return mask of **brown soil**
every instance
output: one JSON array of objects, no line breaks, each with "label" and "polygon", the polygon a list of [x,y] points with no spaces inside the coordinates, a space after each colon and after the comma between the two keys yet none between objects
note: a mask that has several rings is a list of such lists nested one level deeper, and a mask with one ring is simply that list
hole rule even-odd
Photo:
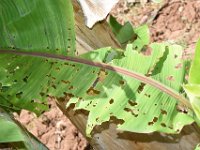
[{"label": "brown soil", "polygon": [[145,23],[149,24],[151,36],[151,40],[160,42],[163,41],[172,41],[179,44],[186,47],[185,48],[186,53],[193,54],[194,50],[195,44],[200,36],[200,0],[163,0],[165,3],[156,4],[150,1],[140,0],[142,2],[129,3],[126,1],[136,1],[134,0],[120,0],[119,4],[113,9],[112,15],[116,17],[119,22],[123,23],[127,21],[131,22],[134,26],[138,26]]},{"label": "brown soil", "polygon": [[27,111],[23,110],[20,115],[15,114],[15,116],[28,130],[29,131],[39,139],[51,150],[85,150],[89,146],[86,140],[76,128],[70,121],[61,111],[56,105],[54,101],[50,99],[49,104],[50,102],[50,111],[44,113],[39,117],[37,118],[34,114]]},{"label": "brown soil", "polygon": [[[143,0],[143,3],[128,3],[124,0],[120,0],[120,3],[113,10],[112,14],[118,18],[121,23],[128,21],[132,22],[133,25],[137,26],[144,23],[148,23],[150,27],[152,41],[159,41],[172,40],[180,44],[185,45],[186,53],[190,54],[194,52],[194,46],[196,42],[200,35],[200,0],[171,0],[167,1],[163,4],[156,4]],[[31,113],[23,110],[20,115],[21,116],[16,116],[21,123],[26,126],[28,130],[41,140],[51,150],[83,150],[87,148],[88,144],[84,138],[71,123],[62,113],[56,106],[54,102],[50,101],[51,106],[50,111],[46,112],[38,118]]]}]

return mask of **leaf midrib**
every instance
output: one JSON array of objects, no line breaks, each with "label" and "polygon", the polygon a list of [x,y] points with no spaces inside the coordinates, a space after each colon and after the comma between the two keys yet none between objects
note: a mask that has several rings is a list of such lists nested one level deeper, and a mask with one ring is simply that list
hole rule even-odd
[{"label": "leaf midrib", "polygon": [[143,83],[148,84],[152,86],[157,88],[163,92],[178,100],[181,103],[190,109],[192,109],[192,107],[188,100],[177,92],[161,83],[149,77],[147,77],[143,75],[133,71],[130,71],[126,69],[116,66],[114,66],[100,62],[97,62],[88,60],[78,57],[67,56],[61,55],[52,54],[48,53],[34,52],[29,52],[13,50],[0,50],[0,54],[9,54],[22,55],[38,57],[49,58],[57,59],[65,61],[69,61],[82,64],[89,65],[95,67],[102,68],[128,76],[132,78],[134,78],[142,82]]}]

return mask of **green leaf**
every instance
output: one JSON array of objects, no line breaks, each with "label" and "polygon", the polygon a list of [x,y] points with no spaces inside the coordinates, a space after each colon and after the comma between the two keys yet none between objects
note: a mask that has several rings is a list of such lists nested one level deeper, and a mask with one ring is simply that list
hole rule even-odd
[{"label": "green leaf", "polygon": [[195,56],[190,69],[189,76],[188,84],[184,85],[184,90],[186,91],[187,95],[189,98],[191,104],[197,117],[199,123],[200,119],[200,64],[200,40],[197,41],[195,52]]},{"label": "green leaf", "polygon": [[130,24],[132,23],[127,22],[123,25],[119,24],[113,16],[110,16],[109,23],[110,26],[113,32],[116,36],[117,39],[124,48],[127,44],[128,43],[133,43],[133,49],[138,49],[136,50],[141,51],[143,47],[148,45],[150,41],[149,30],[147,25],[143,25],[139,27],[135,28]]},{"label": "green leaf", "polygon": [[0,122],[1,126],[0,131],[0,143],[12,143],[9,148],[22,149],[32,149],[43,150],[47,150],[47,148],[34,137],[29,132],[22,128],[22,126],[19,126],[19,122],[17,125],[17,122],[13,119],[12,115],[11,115],[2,109],[0,107]]},{"label": "green leaf", "polygon": [[159,3],[163,2],[163,0],[151,0],[155,3]]},{"label": "green leaf", "polygon": [[[73,57],[67,57],[40,53],[36,53],[9,51],[1,55],[0,63],[2,67],[12,73],[3,79],[3,83],[13,81],[10,87],[0,94],[5,99],[11,98],[10,102],[15,106],[21,108],[25,108],[39,113],[45,109],[42,107],[35,106],[31,100],[45,102],[45,96],[53,96],[58,98],[71,97],[68,107],[72,103],[76,103],[76,109],[84,109],[90,111],[87,126],[87,134],[89,135],[94,126],[109,120],[111,116],[115,116],[116,118],[124,121],[123,125],[119,125],[119,129],[135,132],[141,132],[145,133],[157,131],[169,133],[179,133],[184,125],[192,123],[193,119],[189,113],[184,113],[176,108],[177,103],[176,99],[181,100],[182,98],[178,93],[180,90],[184,75],[184,68],[175,69],[180,64],[184,65],[181,59],[181,47],[175,46],[171,46],[167,44],[151,44],[153,51],[149,57],[132,50],[132,43],[127,48],[123,55],[121,53],[109,48],[104,48],[84,54],[81,58]],[[106,62],[110,64],[109,66],[101,62]],[[160,69],[156,66],[164,66]],[[4,63],[6,60],[10,65]],[[143,86],[142,82],[148,84]],[[25,66],[23,62],[27,62]],[[17,65],[18,69],[16,70]]]},{"label": "green leaf", "polygon": [[195,56],[193,61],[192,64],[189,75],[189,79],[188,82],[192,84],[200,84],[200,64],[199,66],[200,62],[200,41],[199,39],[196,45],[195,52]]},{"label": "green leaf", "polygon": [[[74,103],[76,104],[75,109],[83,109],[89,111],[87,126],[87,134],[90,134],[95,125],[99,125],[110,120],[111,115],[123,122],[118,128],[127,131],[147,133],[157,131],[169,133],[179,133],[183,126],[194,122],[191,110],[187,112],[177,109],[176,106],[182,103],[189,107],[187,100],[179,94],[184,77],[184,67],[176,67],[185,65],[181,59],[182,53],[182,47],[175,45],[170,45],[166,43],[161,44],[155,43],[149,46],[153,49],[151,55],[145,55],[133,50],[136,44],[138,48],[147,43],[148,38],[144,38],[145,43],[139,39],[145,37],[142,33],[138,38],[137,42],[128,45],[126,51],[112,49],[108,47],[93,51],[87,53],[78,57],[70,56],[75,54],[72,48],[68,54],[65,50],[68,46],[73,47],[74,31],[71,21],[73,15],[70,1],[65,0],[53,1],[55,0],[43,1],[37,0],[26,4],[25,0],[21,1],[18,5],[16,1],[8,0],[6,1],[0,1],[2,8],[3,17],[0,28],[3,37],[0,41],[1,48],[6,50],[0,50],[0,81],[1,85],[0,94],[1,99],[0,104],[5,107],[15,109],[28,109],[38,114],[47,109],[46,98],[52,96],[60,99],[68,97],[70,100],[67,105]],[[46,27],[49,34],[40,35],[45,27]],[[41,19],[37,19],[40,15],[40,11],[47,16]],[[9,38],[14,33],[16,33],[14,42]],[[25,11],[27,15],[19,15],[19,10]],[[66,39],[72,39],[64,44],[60,44]],[[11,50],[10,45],[13,42],[15,50]],[[32,40],[34,44],[31,47],[27,46]],[[55,25],[51,25],[50,18],[54,20]],[[138,35],[142,30],[142,27],[137,30]],[[40,41],[34,38],[42,36]],[[63,22],[59,22],[56,18],[60,18]],[[51,45],[48,50],[47,44]],[[50,6],[53,7],[47,11]],[[25,26],[25,30],[21,26]],[[39,13],[37,10],[39,6]]]},{"label": "green leaf", "polygon": [[28,0],[30,1],[22,0],[1,0],[0,3],[0,48],[3,49],[18,49],[31,52],[32,51],[37,52],[41,51],[49,53],[53,53],[67,55],[75,55],[75,39],[74,24],[73,11],[72,6],[69,0],[61,0],[57,1],[51,0]]},{"label": "green leaf", "polygon": [[133,49],[138,49],[136,50],[141,51],[143,47],[148,45],[150,42],[149,29],[147,25],[144,25],[140,26],[134,29],[134,33],[137,35],[137,39],[133,42]]},{"label": "green leaf", "polygon": [[200,150],[200,144],[198,144],[195,148],[194,150]]},{"label": "green leaf", "polygon": [[[67,55],[75,55],[75,35],[73,10],[71,2],[68,0],[61,0],[57,1],[51,0],[46,1],[42,0],[29,0],[31,1],[21,0],[16,1],[14,0],[2,0],[0,3],[1,14],[0,17],[0,36],[4,38],[0,38],[0,49],[12,49],[17,51],[40,52]],[[5,100],[0,102],[0,105],[10,107],[14,109],[19,108],[24,108],[36,112],[38,115],[42,110],[46,110],[48,108],[44,104],[44,98],[39,97],[37,98],[41,98],[41,102],[37,102],[30,97],[29,95],[39,94],[38,91],[41,91],[40,84],[46,83],[46,81],[40,82],[39,76],[49,72],[48,68],[51,68],[51,65],[48,66],[42,65],[43,61],[36,58],[24,59],[20,57],[15,59],[14,57],[7,56],[1,55],[1,63],[5,64],[0,67],[0,78],[1,88],[3,92],[9,90],[7,89],[12,88],[13,92],[7,93],[8,94],[2,98]],[[30,75],[33,78],[32,83],[36,82],[35,83],[38,87],[33,90],[28,88],[29,87],[24,86],[27,81]],[[16,91],[14,86],[17,81],[23,89]],[[23,97],[23,91],[25,87],[30,90],[28,95]],[[11,79],[10,78],[15,71],[19,73]],[[32,69],[38,70],[33,75]],[[35,102],[30,105],[28,104],[31,102]],[[12,102],[9,101],[12,97]],[[22,99],[18,100],[20,96]],[[31,64],[35,62],[35,64]]]},{"label": "green leaf", "polygon": [[123,47],[124,46],[130,41],[131,41],[135,40],[133,39],[136,38],[136,34],[134,32],[132,25],[128,22],[123,25],[119,24],[113,16],[110,16],[109,23],[110,26],[113,32],[116,36],[117,39]]}]

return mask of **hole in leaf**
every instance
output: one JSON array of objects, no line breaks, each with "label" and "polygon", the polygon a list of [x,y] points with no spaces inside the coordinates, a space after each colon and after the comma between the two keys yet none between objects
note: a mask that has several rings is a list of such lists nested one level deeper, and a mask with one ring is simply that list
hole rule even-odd
[{"label": "hole in leaf", "polygon": [[124,111],[129,112],[131,112],[132,115],[136,117],[139,115],[137,114],[136,114],[129,108],[124,108]]},{"label": "hole in leaf", "polygon": [[102,82],[106,77],[108,74],[105,70],[101,69],[99,73],[98,74],[98,80]]},{"label": "hole in leaf", "polygon": [[91,96],[98,95],[100,94],[100,91],[96,90],[92,87],[91,87],[87,90],[87,94]]},{"label": "hole in leaf", "polygon": [[177,108],[177,112],[178,110],[179,112],[187,114],[188,112],[188,108],[184,105],[182,105],[178,104],[176,108]]}]

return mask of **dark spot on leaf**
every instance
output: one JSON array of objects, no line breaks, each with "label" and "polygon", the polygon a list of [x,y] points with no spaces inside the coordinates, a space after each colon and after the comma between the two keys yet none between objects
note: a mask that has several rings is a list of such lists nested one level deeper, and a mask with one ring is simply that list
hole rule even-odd
[{"label": "dark spot on leaf", "polygon": [[176,54],[175,53],[174,58],[177,58],[179,56]]},{"label": "dark spot on leaf", "polygon": [[66,40],[71,41],[71,39],[69,38]]},{"label": "dark spot on leaf", "polygon": [[168,75],[167,80],[172,81],[174,81],[175,80],[173,76],[171,76],[173,75],[169,76]]},{"label": "dark spot on leaf", "polygon": [[154,122],[148,122],[149,127],[150,126],[154,124]]},{"label": "dark spot on leaf", "polygon": [[91,96],[98,95],[100,94],[100,91],[97,90],[92,87],[91,87],[87,90],[87,94]]},{"label": "dark spot on leaf", "polygon": [[60,71],[60,68],[58,67],[54,68],[58,71]]},{"label": "dark spot on leaf", "polygon": [[114,99],[110,99],[109,103],[112,104],[114,103]]},{"label": "dark spot on leaf", "polygon": [[28,79],[28,76],[27,76],[23,78],[23,81],[27,83]]},{"label": "dark spot on leaf", "polygon": [[19,100],[22,96],[23,92],[20,92],[16,94],[16,96]]},{"label": "dark spot on leaf", "polygon": [[51,78],[54,80],[56,80],[56,78],[54,77]]},{"label": "dark spot on leaf", "polygon": [[143,83],[141,83],[137,90],[138,93],[141,93],[143,91],[145,84]]},{"label": "dark spot on leaf", "polygon": [[153,104],[156,106],[157,106],[157,104]]},{"label": "dark spot on leaf", "polygon": [[34,100],[31,100],[31,103],[34,103]]},{"label": "dark spot on leaf", "polygon": [[49,49],[49,47],[46,48]]},{"label": "dark spot on leaf", "polygon": [[61,80],[61,82],[65,84],[69,84],[70,82],[71,81]]},{"label": "dark spot on leaf", "polygon": [[153,120],[154,123],[158,121],[158,117],[154,117]]},{"label": "dark spot on leaf", "polygon": [[136,114],[129,108],[124,108],[124,111],[129,112],[131,112],[132,115],[136,117],[139,115],[137,114]]},{"label": "dark spot on leaf", "polygon": [[70,65],[73,67],[75,67],[75,64]]},{"label": "dark spot on leaf", "polygon": [[137,104],[137,102],[130,100],[127,102],[132,106],[136,106]]},{"label": "dark spot on leaf", "polygon": [[41,97],[43,97],[45,94],[46,93],[40,92]]},{"label": "dark spot on leaf", "polygon": [[56,85],[54,84],[51,86],[55,89],[56,89]]},{"label": "dark spot on leaf", "polygon": [[125,83],[122,79],[121,81],[120,79],[119,84],[123,86]]},{"label": "dark spot on leaf", "polygon": [[64,65],[69,65],[69,63],[65,62]]},{"label": "dark spot on leaf", "polygon": [[162,128],[163,127],[166,127],[166,124],[165,123],[161,123]]},{"label": "dark spot on leaf", "polygon": [[45,76],[50,77],[51,77],[51,74],[48,74]]},{"label": "dark spot on leaf", "polygon": [[71,86],[70,85],[69,90],[71,90],[75,87]]},{"label": "dark spot on leaf", "polygon": [[99,119],[99,118],[100,117],[96,118],[97,123]]},{"label": "dark spot on leaf", "polygon": [[149,98],[151,97],[151,95],[146,93],[144,95]]},{"label": "dark spot on leaf", "polygon": [[167,111],[162,109],[161,110],[161,114],[163,115],[167,115]]},{"label": "dark spot on leaf", "polygon": [[169,129],[173,129],[173,126],[169,126]]},{"label": "dark spot on leaf", "polygon": [[56,47],[56,51],[59,51],[58,47],[57,49]]}]

